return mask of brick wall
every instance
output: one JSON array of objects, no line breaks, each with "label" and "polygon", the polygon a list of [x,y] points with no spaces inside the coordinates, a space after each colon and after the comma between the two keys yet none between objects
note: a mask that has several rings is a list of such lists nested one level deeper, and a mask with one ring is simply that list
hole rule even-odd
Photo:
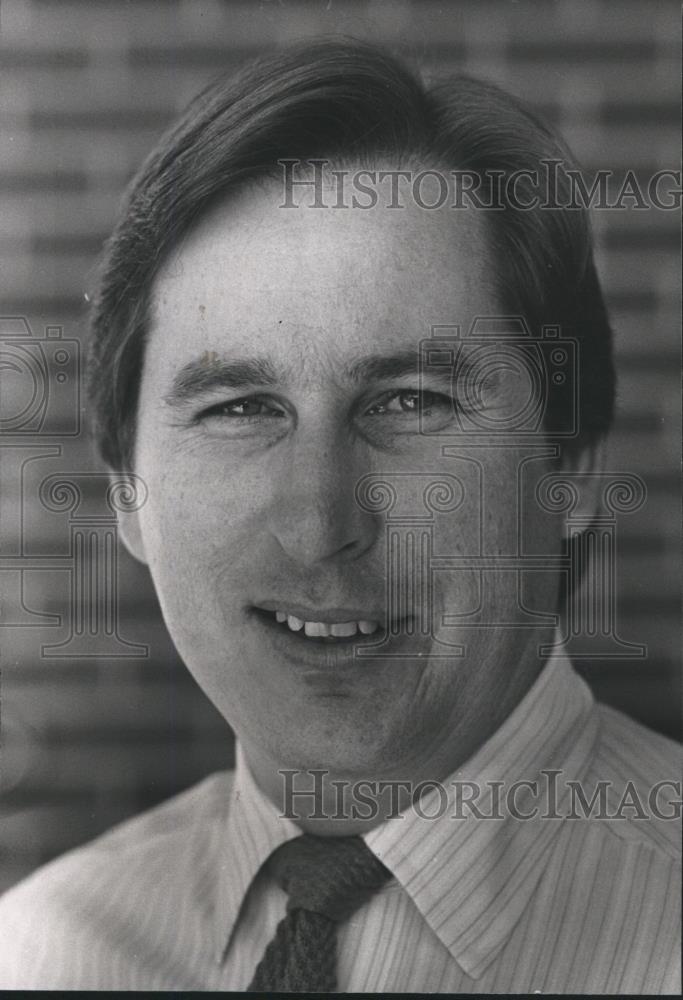
[{"label": "brick wall", "polygon": [[[63,339],[82,339],[84,299],[123,185],[161,130],[204,82],[262,49],[322,33],[345,33],[394,45],[432,72],[462,69],[490,78],[533,102],[562,129],[586,169],[635,170],[643,180],[659,169],[680,167],[680,18],[676,2],[572,0],[520,2],[285,2],[114,2],[3,0],[0,29],[0,317],[26,317],[35,335],[43,336],[46,325],[63,328]],[[65,639],[56,623],[68,604],[69,575],[62,556],[69,546],[68,517],[25,503],[36,478],[65,468],[97,471],[85,434],[68,434],[74,423],[74,393],[54,389],[42,433],[26,439],[8,436],[2,452],[2,565],[2,738],[0,762],[0,890],[46,860],[232,760],[230,732],[181,665],[166,635],[147,573],[121,552],[121,636],[149,646],[149,656],[136,659],[43,655],[41,648]],[[679,736],[679,369],[680,363],[679,220],[675,211],[594,212],[599,266],[617,336],[619,408],[609,467],[639,474],[647,484],[648,502],[619,525],[618,605],[623,639],[647,644],[646,659],[595,660],[580,667],[600,696],[665,733]],[[21,575],[11,556],[33,557],[36,568]],[[11,402],[25,391],[5,372]]]}]

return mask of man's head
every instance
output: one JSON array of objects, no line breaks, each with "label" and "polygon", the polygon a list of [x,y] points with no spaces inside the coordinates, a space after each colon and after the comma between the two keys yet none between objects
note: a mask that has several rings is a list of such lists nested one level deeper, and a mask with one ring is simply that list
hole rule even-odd
[{"label": "man's head", "polygon": [[[538,670],[536,633],[520,625],[520,608],[547,614],[557,607],[558,574],[529,574],[522,588],[504,561],[524,544],[549,555],[561,550],[557,524],[539,515],[534,486],[557,460],[549,439],[578,417],[567,410],[567,393],[546,393],[545,426],[530,457],[497,436],[466,441],[454,422],[454,398],[462,384],[470,419],[498,423],[523,409],[527,385],[513,364],[467,391],[468,354],[449,383],[418,372],[418,346],[435,325],[469,327],[478,316],[522,316],[533,333],[552,323],[578,344],[579,432],[565,447],[566,459],[578,464],[604,434],[610,422],[613,391],[610,338],[583,211],[550,208],[459,211],[446,204],[432,211],[407,198],[399,210],[380,200],[370,208],[283,208],[282,160],[327,160],[326,192],[336,169],[470,171],[483,179],[480,193],[514,171],[538,172],[544,160],[569,162],[566,148],[524,108],[495,88],[463,77],[428,90],[392,58],[363,46],[325,43],[266,59],[233,82],[221,81],[202,94],[148,160],[133,184],[109,250],[94,314],[90,385],[100,452],[113,469],[132,469],[145,479],[150,499],[124,530],[131,551],[148,563],[171,635],[192,672],[240,736],[254,769],[327,766],[337,774],[443,777],[510,711]],[[393,482],[404,521],[392,536],[382,511],[358,502],[360,483]],[[450,511],[425,504],[431,482],[455,483]],[[357,656],[355,630],[368,633],[381,655]],[[466,562],[470,556],[491,561],[486,573]],[[515,192],[525,202],[524,174]],[[435,571],[431,556],[448,557]]]}]

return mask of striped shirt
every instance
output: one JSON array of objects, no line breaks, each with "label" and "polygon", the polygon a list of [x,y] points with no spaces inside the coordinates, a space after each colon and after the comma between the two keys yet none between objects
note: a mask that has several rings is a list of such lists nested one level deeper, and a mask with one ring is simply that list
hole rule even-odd
[{"label": "striped shirt", "polygon": [[[474,993],[680,993],[680,823],[664,816],[676,813],[674,784],[680,773],[680,747],[609,708],[598,705],[565,658],[551,659],[507,721],[454,776],[407,811],[364,834],[367,845],[390,870],[394,878],[338,930],[338,989],[353,992],[396,991]],[[269,878],[262,864],[277,846],[301,832],[259,792],[239,751],[236,772],[215,774],[188,791],[43,868],[0,899],[0,988],[157,990],[244,990],[285,909],[286,895]],[[473,786],[485,790],[477,801],[479,813],[463,808]],[[578,783],[589,806],[582,811],[571,797]],[[590,807],[591,795],[605,788],[605,800]],[[513,801],[504,795],[520,778],[530,784],[518,785]],[[494,796],[506,802],[500,819]]]}]

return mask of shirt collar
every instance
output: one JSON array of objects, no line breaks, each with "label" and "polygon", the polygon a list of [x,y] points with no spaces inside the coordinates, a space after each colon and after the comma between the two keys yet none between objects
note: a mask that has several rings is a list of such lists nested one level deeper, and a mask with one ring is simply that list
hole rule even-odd
[{"label": "shirt collar", "polygon": [[236,923],[242,903],[252,882],[262,865],[278,846],[301,834],[301,829],[291,820],[278,814],[277,810],[256,784],[246,763],[241,747],[237,742],[235,774],[228,806],[221,872],[218,880],[215,919],[215,955],[217,962],[222,959]]},{"label": "shirt collar", "polygon": [[[589,687],[577,676],[564,653],[551,656],[531,688],[498,730],[443,785],[448,797],[447,808],[434,808],[434,796],[423,799],[422,815],[412,808],[363,835],[368,847],[389,869],[450,953],[471,978],[478,978],[501,949],[533,895],[560,821],[544,819],[552,777],[547,780],[541,772],[561,771],[562,781],[578,778],[589,763],[597,734],[597,714]],[[255,783],[238,743],[234,778],[226,821],[221,870],[216,888],[215,957],[220,962],[234,929],[244,897],[259,869],[277,847],[302,833],[294,821],[281,816]],[[521,786],[516,799],[520,809],[530,812],[536,805],[538,814],[530,820],[517,820],[502,807],[503,819],[453,818],[456,806],[454,781],[469,782],[483,791],[476,802],[483,814],[492,812],[488,791],[499,782],[502,800],[513,782],[538,781],[539,795],[526,800]],[[438,811],[439,819],[423,818]],[[558,786],[558,811],[562,800]]]}]

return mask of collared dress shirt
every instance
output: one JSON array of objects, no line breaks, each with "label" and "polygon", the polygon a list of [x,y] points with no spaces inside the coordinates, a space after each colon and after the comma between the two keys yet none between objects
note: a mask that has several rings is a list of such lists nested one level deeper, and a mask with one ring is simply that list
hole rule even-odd
[{"label": "collared dress shirt", "polygon": [[[680,823],[665,816],[676,815],[674,783],[680,775],[680,747],[599,703],[563,656],[551,659],[508,719],[459,771],[408,810],[363,834],[368,846],[390,870],[394,878],[338,930],[338,989],[353,992],[397,991],[473,993],[680,993]],[[49,864],[0,899],[0,988],[157,990],[244,990],[285,909],[286,895],[269,878],[262,864],[277,846],[301,832],[260,793],[238,749],[236,772],[215,774],[183,794]],[[478,815],[467,805],[476,787]]]}]

